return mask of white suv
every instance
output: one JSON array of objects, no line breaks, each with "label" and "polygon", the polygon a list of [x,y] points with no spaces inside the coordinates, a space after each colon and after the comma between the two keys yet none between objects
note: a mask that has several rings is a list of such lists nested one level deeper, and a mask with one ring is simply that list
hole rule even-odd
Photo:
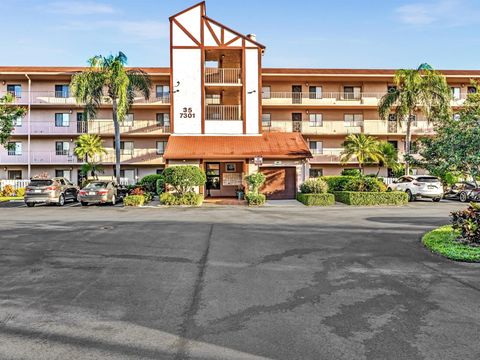
[{"label": "white suv", "polygon": [[417,198],[431,198],[434,202],[438,202],[442,199],[444,192],[441,181],[437,178],[432,176],[422,175],[414,176],[410,175],[408,176],[403,176],[393,183],[389,185],[387,191],[399,191],[406,192],[409,198],[409,201],[413,201]]}]

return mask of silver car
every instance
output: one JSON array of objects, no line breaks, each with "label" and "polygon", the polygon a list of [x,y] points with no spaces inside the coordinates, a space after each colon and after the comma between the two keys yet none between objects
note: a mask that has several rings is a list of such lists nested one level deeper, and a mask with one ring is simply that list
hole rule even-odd
[{"label": "silver car", "polygon": [[60,177],[49,179],[32,179],[26,189],[24,201],[28,207],[32,207],[39,203],[52,204],[56,204],[60,206],[64,205],[66,201],[77,201],[79,187],[73,184],[67,179]]},{"label": "silver car", "polygon": [[93,181],[88,184],[82,189],[79,191],[78,198],[82,206],[86,206],[89,204],[99,204],[108,203],[114,205],[116,204],[119,197],[116,185],[111,181]]}]

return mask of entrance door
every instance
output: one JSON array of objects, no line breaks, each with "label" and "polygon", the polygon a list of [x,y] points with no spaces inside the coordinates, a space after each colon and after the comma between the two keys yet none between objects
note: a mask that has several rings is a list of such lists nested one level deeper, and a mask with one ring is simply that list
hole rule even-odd
[{"label": "entrance door", "polygon": [[266,195],[267,199],[275,200],[288,199],[294,199],[296,194],[296,168],[292,167],[271,167],[267,168],[261,168],[260,172],[264,174],[266,178],[265,182],[261,189],[261,192]]},{"label": "entrance door", "polygon": [[128,181],[128,185],[133,185],[136,183],[135,174],[135,170],[127,169],[125,170],[121,170],[121,177],[126,179]]},{"label": "entrance door", "polygon": [[295,132],[301,132],[302,130],[302,113],[292,113],[292,131]]},{"label": "entrance door", "polygon": [[302,102],[302,86],[300,85],[293,85],[292,88],[292,103],[295,104],[301,104]]}]

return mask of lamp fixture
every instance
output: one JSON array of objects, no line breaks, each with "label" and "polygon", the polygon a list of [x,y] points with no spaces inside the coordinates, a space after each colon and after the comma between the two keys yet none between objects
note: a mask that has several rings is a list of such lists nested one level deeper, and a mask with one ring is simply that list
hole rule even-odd
[{"label": "lamp fixture", "polygon": [[256,93],[256,90],[251,90],[253,91],[249,91],[248,94],[251,94]]},{"label": "lamp fixture", "polygon": [[3,170],[6,171],[7,171],[7,167],[4,167]]},{"label": "lamp fixture", "polygon": [[6,85],[6,81],[4,79],[2,82],[3,85]]}]

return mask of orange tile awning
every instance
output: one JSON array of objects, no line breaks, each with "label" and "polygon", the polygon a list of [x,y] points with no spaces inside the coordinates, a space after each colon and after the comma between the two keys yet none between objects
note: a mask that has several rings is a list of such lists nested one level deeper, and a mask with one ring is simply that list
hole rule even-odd
[{"label": "orange tile awning", "polygon": [[306,143],[300,133],[266,133],[261,135],[253,136],[179,136],[173,135],[169,138],[165,152],[164,158],[168,160],[222,159],[235,159],[252,158],[256,156],[261,156],[266,159],[302,159],[312,156]]}]

